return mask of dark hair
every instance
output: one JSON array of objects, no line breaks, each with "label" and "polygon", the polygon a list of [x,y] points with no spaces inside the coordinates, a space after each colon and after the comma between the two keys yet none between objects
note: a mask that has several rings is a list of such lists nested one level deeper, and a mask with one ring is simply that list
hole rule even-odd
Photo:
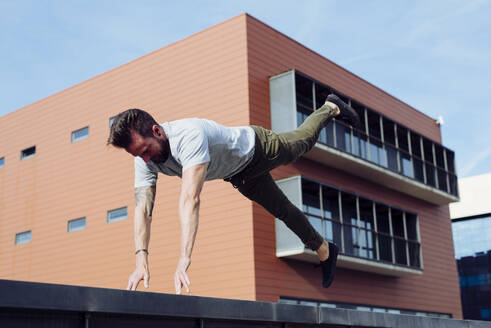
[{"label": "dark hair", "polygon": [[143,137],[149,137],[153,135],[152,130],[152,125],[159,125],[152,116],[146,112],[140,109],[129,109],[120,113],[116,116],[110,129],[109,137],[107,143],[116,147],[122,148],[126,148],[132,143],[131,133],[132,129]]}]

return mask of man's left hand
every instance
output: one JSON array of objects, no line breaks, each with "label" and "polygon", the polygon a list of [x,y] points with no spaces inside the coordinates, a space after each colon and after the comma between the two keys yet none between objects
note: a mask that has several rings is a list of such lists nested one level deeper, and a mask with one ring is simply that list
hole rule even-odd
[{"label": "man's left hand", "polygon": [[189,293],[189,289],[190,281],[188,276],[186,272],[190,264],[191,263],[190,258],[180,258],[177,267],[174,278],[175,282],[176,295],[177,294],[181,294],[181,289],[183,286],[185,287],[187,292]]}]

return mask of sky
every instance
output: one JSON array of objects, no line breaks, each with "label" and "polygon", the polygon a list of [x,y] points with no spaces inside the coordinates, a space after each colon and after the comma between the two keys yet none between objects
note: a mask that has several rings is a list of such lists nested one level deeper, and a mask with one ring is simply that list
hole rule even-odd
[{"label": "sky", "polygon": [[458,176],[463,177],[491,172],[491,18],[491,1],[483,0],[456,1],[452,0],[345,1],[341,0],[270,1],[260,0],[171,1],[161,0],[118,1],[99,0],[71,1],[45,0],[0,0],[0,117],[8,113],[214,25],[245,12],[249,14],[433,118],[443,117],[442,133],[443,145],[455,151]]}]

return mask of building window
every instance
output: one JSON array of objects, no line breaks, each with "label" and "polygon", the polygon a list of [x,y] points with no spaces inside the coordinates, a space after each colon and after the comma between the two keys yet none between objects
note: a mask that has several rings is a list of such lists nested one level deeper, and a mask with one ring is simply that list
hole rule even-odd
[{"label": "building window", "polygon": [[24,232],[16,234],[15,239],[15,244],[18,245],[27,243],[31,242],[31,231],[27,231],[25,232]]},{"label": "building window", "polygon": [[20,155],[20,159],[23,160],[30,158],[35,156],[36,152],[36,146],[32,146],[32,147],[27,148],[21,151]]},{"label": "building window", "polygon": [[86,127],[82,128],[72,132],[71,135],[71,141],[72,143],[78,141],[88,138],[89,134],[89,127]]},{"label": "building window", "polygon": [[113,124],[116,117],[117,116],[112,116],[114,117],[110,117],[109,120],[109,128],[111,128]]},{"label": "building window", "polygon": [[329,93],[334,92],[353,107],[360,117],[361,125],[355,128],[334,119],[332,124],[328,124],[321,132],[318,142],[363,159],[406,177],[453,195],[458,197],[457,178],[455,174],[455,157],[454,152],[385,117],[377,112],[353,100],[346,97],[327,86],[323,85],[296,71],[295,77],[297,118],[297,125],[302,124],[315,108],[321,107]]},{"label": "building window", "polygon": [[82,230],[86,228],[86,219],[87,218],[84,217],[80,218],[68,221],[67,233],[68,232],[73,232]]},{"label": "building window", "polygon": [[123,207],[117,209],[111,210],[107,212],[107,224],[117,222],[127,219],[128,215],[127,214],[127,207]]},{"label": "building window", "polygon": [[292,304],[310,306],[314,306],[330,308],[337,308],[346,309],[369,312],[413,315],[433,317],[444,318],[451,318],[450,314],[443,313],[429,312],[424,312],[417,310],[402,309],[388,308],[378,306],[355,304],[351,303],[337,302],[331,302],[312,300],[280,296],[278,303],[283,304]]},{"label": "building window", "polygon": [[0,160],[0,168],[4,167],[5,162],[5,158],[3,157],[1,157]]},{"label": "building window", "polygon": [[306,179],[302,177],[302,198],[303,210],[312,226],[328,241],[336,243],[340,248],[340,252],[345,255],[357,257],[409,267],[421,269],[421,256],[417,214],[380,203]]}]

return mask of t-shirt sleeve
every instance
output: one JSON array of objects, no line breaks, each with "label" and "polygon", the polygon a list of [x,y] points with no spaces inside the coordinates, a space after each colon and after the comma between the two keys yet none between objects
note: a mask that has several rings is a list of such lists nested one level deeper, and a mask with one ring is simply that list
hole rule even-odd
[{"label": "t-shirt sleeve", "polygon": [[178,153],[177,156],[182,166],[182,170],[183,172],[187,169],[196,165],[205,163],[210,162],[210,157],[208,143],[208,139],[202,127],[201,126],[197,126],[182,139],[179,146],[177,150]]},{"label": "t-shirt sleeve", "polygon": [[135,178],[135,188],[148,186],[152,186],[156,185],[157,177],[157,172],[147,165],[143,159],[138,156],[134,158]]}]

